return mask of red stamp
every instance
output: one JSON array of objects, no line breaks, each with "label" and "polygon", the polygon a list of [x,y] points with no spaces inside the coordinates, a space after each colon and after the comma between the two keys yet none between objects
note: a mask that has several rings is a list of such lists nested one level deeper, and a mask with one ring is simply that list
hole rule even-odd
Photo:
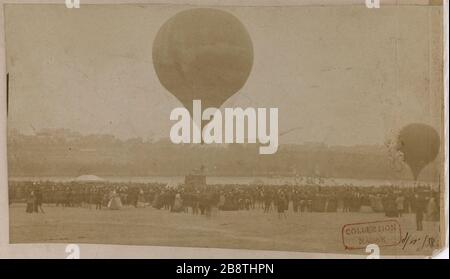
[{"label": "red stamp", "polygon": [[385,221],[379,221],[360,223],[347,224],[342,227],[342,239],[345,249],[359,249],[366,248],[370,244],[375,244],[380,247],[389,246],[394,246],[400,244],[401,240],[401,228],[399,222],[395,220],[387,220]]}]

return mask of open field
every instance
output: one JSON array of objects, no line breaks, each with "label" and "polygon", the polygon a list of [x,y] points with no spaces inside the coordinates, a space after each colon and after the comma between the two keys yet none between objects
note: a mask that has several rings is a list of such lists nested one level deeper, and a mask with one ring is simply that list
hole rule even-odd
[{"label": "open field", "polygon": [[[379,213],[300,213],[288,212],[287,219],[279,219],[275,211],[265,215],[262,210],[238,211],[220,211],[212,217],[182,213],[174,213],[149,207],[145,208],[126,207],[121,210],[99,210],[84,208],[67,208],[44,205],[45,214],[26,214],[24,204],[13,204],[10,208],[10,243],[82,243],[200,247],[313,252],[354,253],[365,254],[364,249],[346,251],[342,241],[342,228],[345,224],[377,221],[390,219]],[[438,238],[438,222],[424,222],[424,231],[418,233],[415,228],[415,215],[407,214],[400,218],[393,218],[401,224],[402,238],[407,234],[413,239]],[[404,247],[404,243],[391,247],[381,247],[381,254],[398,255],[430,255],[434,248],[422,245],[419,239],[414,245],[410,243]]]}]

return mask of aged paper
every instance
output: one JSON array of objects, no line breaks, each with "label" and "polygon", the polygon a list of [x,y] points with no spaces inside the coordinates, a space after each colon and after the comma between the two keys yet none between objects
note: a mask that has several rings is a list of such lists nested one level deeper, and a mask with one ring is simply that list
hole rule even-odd
[{"label": "aged paper", "polygon": [[[439,1],[405,1],[380,3],[358,1],[336,4],[301,1],[220,4],[215,1],[114,3],[80,2],[80,8],[67,8],[63,0],[50,3],[7,3],[3,4],[5,64],[5,161],[5,212],[1,217],[6,226],[9,257],[36,257],[14,249],[17,244],[40,244],[29,250],[48,249],[49,257],[64,257],[66,244],[75,244],[90,257],[149,257],[140,246],[154,257],[204,256],[225,257],[358,257],[371,253],[384,257],[425,257],[434,255],[444,247],[447,230],[445,207],[444,58],[443,3]],[[103,254],[97,254],[91,244],[102,244]],[[121,245],[121,254],[108,245]]]}]

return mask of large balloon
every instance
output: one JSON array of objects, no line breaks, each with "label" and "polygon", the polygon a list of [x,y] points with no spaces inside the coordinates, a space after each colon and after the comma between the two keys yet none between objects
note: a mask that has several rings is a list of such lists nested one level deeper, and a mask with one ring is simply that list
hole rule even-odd
[{"label": "large balloon", "polygon": [[180,12],[165,22],[158,32],[153,44],[153,64],[157,75],[162,85],[171,93],[188,109],[192,112],[192,100],[197,99],[202,101],[202,107],[219,107],[231,96],[243,87],[250,73],[253,62],[253,47],[251,39],[247,31],[243,25],[236,17],[229,13],[221,10],[205,8],[198,8]]},{"label": "large balloon", "polygon": [[404,161],[408,164],[413,174],[414,180],[416,180],[421,171],[424,167],[435,159],[439,151],[440,141],[439,135],[434,128],[425,124],[416,123],[405,126],[401,130],[398,137],[398,148],[403,154]]}]

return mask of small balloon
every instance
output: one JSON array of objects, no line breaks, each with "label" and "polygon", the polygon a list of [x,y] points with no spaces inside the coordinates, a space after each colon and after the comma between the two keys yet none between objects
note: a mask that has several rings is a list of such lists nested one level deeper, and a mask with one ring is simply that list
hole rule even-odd
[{"label": "small balloon", "polygon": [[243,87],[249,76],[253,63],[253,45],[248,32],[238,18],[228,12],[216,9],[204,8],[198,8],[179,12],[162,25],[154,40],[152,55],[154,68],[162,85],[172,94],[192,113],[192,100],[201,100],[202,106],[219,108],[225,101]]},{"label": "small balloon", "polygon": [[439,135],[435,129],[429,125],[418,123],[413,123],[402,128],[398,136],[398,150],[403,153],[403,157],[405,162],[411,169],[414,179],[416,181],[423,168],[435,159],[439,151],[440,143]]}]

